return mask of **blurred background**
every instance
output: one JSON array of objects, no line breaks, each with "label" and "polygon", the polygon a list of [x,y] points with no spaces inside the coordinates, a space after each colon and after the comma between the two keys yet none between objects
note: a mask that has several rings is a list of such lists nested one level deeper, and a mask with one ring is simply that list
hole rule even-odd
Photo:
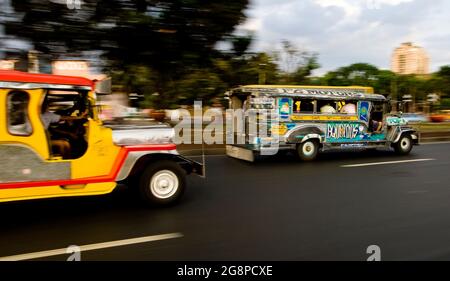
[{"label": "blurred background", "polygon": [[[343,86],[357,85],[374,87],[375,91],[391,98],[394,110],[405,112],[409,122],[428,123],[440,123],[450,120],[450,57],[443,45],[448,35],[442,11],[448,4],[441,2],[426,6],[422,0],[384,1],[329,1],[315,0],[301,1],[239,0],[229,1],[173,0],[166,1],[144,0],[1,0],[0,25],[0,68],[34,72],[82,76],[94,79],[112,78],[114,95],[103,101],[105,119],[118,115],[152,115],[157,118],[177,116],[177,108],[191,109],[195,100],[201,100],[204,106],[218,108],[218,112],[227,105],[222,94],[231,87],[247,84],[288,84]],[[409,11],[422,8],[421,18],[406,16]]]},{"label": "blurred background", "polygon": [[[93,79],[111,79],[113,94],[100,97],[101,116],[105,120],[167,121],[180,115],[182,109],[192,110],[195,101],[202,101],[205,110],[212,108],[220,115],[228,105],[223,92],[238,85],[261,84],[348,86],[371,86],[378,93],[390,98],[393,111],[402,111],[406,119],[420,130],[420,142],[430,144],[416,147],[411,155],[400,157],[388,151],[324,152],[315,163],[300,163],[293,154],[283,155],[251,164],[225,157],[225,145],[219,144],[205,146],[183,144],[177,147],[181,154],[199,160],[206,159],[207,178],[188,177],[188,190],[182,203],[174,207],[148,210],[137,205],[133,194],[120,191],[107,196],[1,204],[2,224],[0,231],[0,256],[13,255],[164,233],[181,232],[184,238],[82,253],[84,260],[366,260],[368,245],[380,245],[383,260],[450,260],[450,188],[450,55],[449,0],[155,0],[0,0],[0,69],[81,76]],[[204,132],[193,128],[197,135]]]}]

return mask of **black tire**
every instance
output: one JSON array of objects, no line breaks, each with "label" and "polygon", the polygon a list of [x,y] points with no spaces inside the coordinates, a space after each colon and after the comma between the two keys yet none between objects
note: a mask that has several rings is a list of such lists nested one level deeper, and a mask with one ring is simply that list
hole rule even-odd
[{"label": "black tire", "polygon": [[173,204],[179,201],[185,191],[186,183],[186,172],[176,162],[168,160],[160,160],[150,165],[144,170],[139,179],[139,193],[144,202],[151,206],[160,206]]},{"label": "black tire", "polygon": [[297,153],[299,158],[304,161],[312,161],[316,159],[318,154],[319,148],[319,142],[316,140],[307,140],[297,146]]},{"label": "black tire", "polygon": [[395,152],[400,155],[406,155],[410,153],[412,149],[413,144],[411,136],[409,134],[405,134],[401,136],[398,142],[393,145]]}]

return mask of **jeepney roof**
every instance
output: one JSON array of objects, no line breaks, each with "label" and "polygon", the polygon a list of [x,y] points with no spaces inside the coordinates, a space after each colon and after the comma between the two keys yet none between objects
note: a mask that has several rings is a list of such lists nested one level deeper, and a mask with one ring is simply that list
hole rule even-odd
[{"label": "jeepney roof", "polygon": [[45,74],[30,73],[10,70],[0,70],[0,88],[27,89],[36,89],[40,88],[58,90],[92,90],[94,87],[94,81],[86,78],[80,77]]},{"label": "jeepney roof", "polygon": [[232,89],[229,93],[229,95],[251,95],[281,97],[298,97],[322,99],[344,99],[361,100],[384,101],[387,99],[382,95],[372,93],[374,88],[368,87],[353,86],[349,87],[319,86],[303,86],[281,85],[247,85]]}]

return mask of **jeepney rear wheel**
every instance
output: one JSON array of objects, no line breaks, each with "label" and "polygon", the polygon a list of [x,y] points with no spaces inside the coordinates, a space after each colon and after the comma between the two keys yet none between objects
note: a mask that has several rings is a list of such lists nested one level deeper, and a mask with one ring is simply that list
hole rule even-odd
[{"label": "jeepney rear wheel", "polygon": [[151,164],[144,170],[139,179],[139,189],[141,198],[147,203],[152,206],[170,205],[179,201],[184,192],[186,185],[186,175],[185,170],[180,167],[176,162],[168,160],[161,160]]},{"label": "jeepney rear wheel", "polygon": [[307,140],[297,146],[297,152],[300,159],[304,161],[312,161],[316,159],[319,149],[319,144],[317,140]]},{"label": "jeepney rear wheel", "polygon": [[398,142],[393,145],[395,152],[400,155],[405,155],[410,153],[412,149],[413,144],[411,136],[409,134],[405,134],[401,136]]}]

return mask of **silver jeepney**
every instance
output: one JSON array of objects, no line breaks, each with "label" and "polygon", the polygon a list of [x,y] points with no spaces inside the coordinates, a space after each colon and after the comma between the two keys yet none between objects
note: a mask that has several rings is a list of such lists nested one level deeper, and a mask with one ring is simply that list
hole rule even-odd
[{"label": "silver jeepney", "polygon": [[[418,133],[412,128],[408,126],[406,120],[402,118],[400,114],[391,114],[388,100],[382,95],[374,94],[372,88],[364,87],[343,87],[279,86],[251,85],[233,89],[226,93],[229,100],[229,109],[240,110],[244,113],[238,119],[244,126],[232,126],[227,131],[227,139],[233,139],[233,143],[227,145],[226,150],[229,156],[249,161],[254,161],[256,155],[267,154],[272,154],[281,150],[295,150],[300,158],[307,161],[315,159],[318,152],[332,149],[359,148],[393,148],[398,154],[406,154],[410,152],[413,145],[419,142]],[[249,129],[256,124],[257,131]]]}]

